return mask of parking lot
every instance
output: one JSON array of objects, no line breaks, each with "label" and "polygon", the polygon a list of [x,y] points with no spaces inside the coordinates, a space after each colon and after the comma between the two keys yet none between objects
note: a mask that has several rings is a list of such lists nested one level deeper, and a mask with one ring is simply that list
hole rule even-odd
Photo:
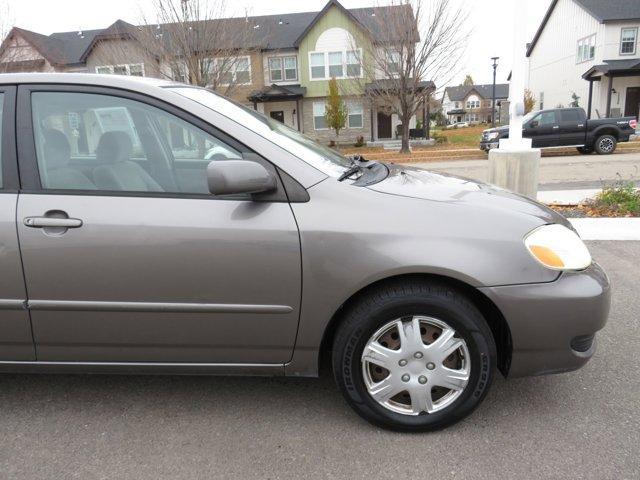
[{"label": "parking lot", "polygon": [[321,379],[8,375],[0,376],[0,479],[132,478],[137,479],[184,478],[194,479],[231,478],[368,478],[373,474],[379,478],[498,478],[637,479],[640,475],[640,303],[638,297],[640,242],[590,242],[593,256],[607,269],[615,289],[609,322],[598,338],[599,349],[594,359],[582,370],[570,374],[510,380],[497,379],[487,399],[471,417],[444,431],[431,434],[400,434],[376,429],[356,416],[344,402],[328,374]]}]

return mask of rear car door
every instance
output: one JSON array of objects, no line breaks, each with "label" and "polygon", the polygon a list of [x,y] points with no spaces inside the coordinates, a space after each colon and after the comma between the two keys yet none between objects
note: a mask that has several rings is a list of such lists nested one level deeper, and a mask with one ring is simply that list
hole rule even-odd
[{"label": "rear car door", "polygon": [[18,227],[38,360],[92,362],[143,362],[249,364],[282,364],[290,359],[298,323],[301,288],[300,244],[296,224],[280,182],[278,191],[268,196],[213,197],[208,192],[205,171],[209,162],[252,156],[277,176],[275,168],[229,136],[178,109],[145,96],[112,89],[72,86],[21,86],[18,96],[19,157],[23,189],[18,205]]},{"label": "rear car door", "polygon": [[0,85],[0,248],[0,318],[0,362],[13,361],[35,361],[35,353],[29,316],[26,306],[27,298],[15,224],[15,219],[19,185],[16,155],[15,130],[15,107],[16,87]]},{"label": "rear car door", "polygon": [[562,109],[558,111],[560,118],[560,124],[558,146],[567,146],[584,145],[586,137],[586,120],[583,113],[578,109]]},{"label": "rear car door", "polygon": [[553,110],[544,111],[537,115],[525,126],[524,137],[532,139],[532,146],[535,148],[549,147],[558,145],[559,137],[559,125],[557,112]]}]

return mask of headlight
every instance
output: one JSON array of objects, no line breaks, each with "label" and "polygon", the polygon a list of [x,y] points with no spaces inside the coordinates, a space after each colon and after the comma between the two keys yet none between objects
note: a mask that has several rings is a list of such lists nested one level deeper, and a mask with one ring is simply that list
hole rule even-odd
[{"label": "headlight", "polygon": [[499,132],[492,132],[487,135],[488,140],[492,140],[498,138],[499,136]]},{"label": "headlight", "polygon": [[531,232],[525,237],[524,242],[528,250],[535,259],[543,265],[549,268],[557,270],[581,270],[587,268],[592,262],[591,256],[586,246],[576,233],[564,226],[556,224],[542,226],[536,229]]}]

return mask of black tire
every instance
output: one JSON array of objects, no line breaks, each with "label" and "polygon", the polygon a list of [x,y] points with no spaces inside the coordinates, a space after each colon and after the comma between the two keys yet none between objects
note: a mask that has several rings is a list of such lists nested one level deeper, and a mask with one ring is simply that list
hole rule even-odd
[{"label": "black tire", "polygon": [[587,155],[593,153],[593,150],[586,147],[576,147],[577,151],[581,154]]},{"label": "black tire", "polygon": [[598,154],[603,155],[611,154],[615,152],[617,145],[617,140],[614,136],[606,134],[608,135],[602,135],[597,138],[594,145],[594,149]]},{"label": "black tire", "polygon": [[[479,310],[458,290],[440,282],[399,281],[381,287],[367,293],[346,311],[334,339],[332,360],[335,379],[346,400],[357,413],[370,422],[383,428],[399,431],[431,431],[441,429],[459,421],[471,413],[482,401],[487,393],[496,370],[496,345],[490,329]],[[371,397],[364,382],[361,361],[363,349],[375,331],[391,320],[409,315],[423,315],[441,319],[451,326],[466,343],[469,351],[471,366],[468,384],[457,399],[443,410],[428,414],[424,412],[416,416],[397,413],[386,408]]]}]

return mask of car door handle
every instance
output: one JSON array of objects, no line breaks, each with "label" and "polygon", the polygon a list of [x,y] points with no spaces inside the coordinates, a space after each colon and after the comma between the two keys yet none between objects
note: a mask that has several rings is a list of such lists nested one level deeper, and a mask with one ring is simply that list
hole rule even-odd
[{"label": "car door handle", "polygon": [[44,217],[26,217],[24,220],[24,225],[28,227],[37,228],[80,228],[83,224],[82,220],[74,218],[66,218]]},{"label": "car door handle", "polygon": [[560,127],[558,126],[554,126],[551,128],[555,129],[559,129]]}]

